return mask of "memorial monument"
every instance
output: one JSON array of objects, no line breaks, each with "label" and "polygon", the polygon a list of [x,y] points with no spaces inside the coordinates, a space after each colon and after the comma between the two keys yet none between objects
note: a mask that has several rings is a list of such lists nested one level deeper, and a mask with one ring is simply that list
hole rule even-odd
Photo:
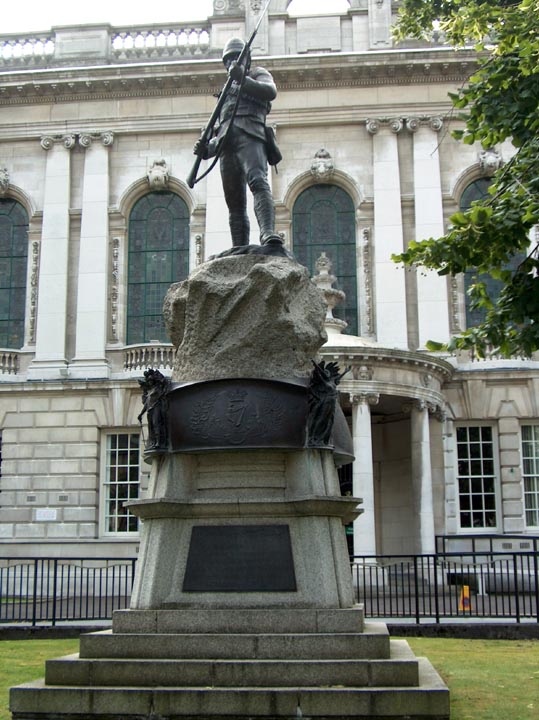
[{"label": "memorial monument", "polygon": [[[347,369],[316,359],[324,340],[326,305],[319,289],[271,231],[264,194],[260,246],[249,246],[242,219],[241,243],[231,211],[232,253],[203,263],[183,282],[171,286],[164,302],[164,318],[177,354],[171,380],[150,368],[140,382],[148,428],[146,458],[152,464],[148,498],[131,502],[130,509],[142,519],[141,545],[130,609],[114,612],[112,630],[82,635],[79,654],[46,662],[45,679],[11,689],[13,720],[86,720],[252,718],[397,718],[446,720],[449,716],[448,690],[427,660],[415,658],[405,641],[390,640],[385,624],[364,621],[363,607],[355,605],[344,526],[359,515],[361,499],[340,496],[337,466],[352,459],[350,435],[337,400],[339,382]],[[229,67],[230,76],[242,80],[248,74]]]}]

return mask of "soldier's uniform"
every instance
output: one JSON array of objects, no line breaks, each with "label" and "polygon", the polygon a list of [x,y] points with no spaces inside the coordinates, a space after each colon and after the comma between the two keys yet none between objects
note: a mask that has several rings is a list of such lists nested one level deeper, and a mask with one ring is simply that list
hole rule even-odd
[{"label": "soldier's uniform", "polygon": [[[221,111],[217,139],[222,144],[220,160],[220,167],[225,198],[229,211],[229,220],[233,246],[249,245],[249,222],[247,211],[246,186],[253,192],[255,214],[259,225],[261,244],[274,234],[274,206],[268,179],[268,161],[266,141],[266,117],[271,109],[271,102],[277,95],[276,86],[270,73],[262,67],[254,67],[247,73],[235,115],[234,110],[240,85],[235,81]],[[237,56],[237,52],[227,53],[227,48],[237,51],[238,41],[234,39],[227,44],[223,56],[224,64],[231,55]]]}]

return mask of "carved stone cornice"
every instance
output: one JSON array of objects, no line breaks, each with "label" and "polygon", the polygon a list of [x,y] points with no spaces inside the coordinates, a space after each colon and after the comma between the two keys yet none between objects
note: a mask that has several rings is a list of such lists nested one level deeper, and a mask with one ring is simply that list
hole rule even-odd
[{"label": "carved stone cornice", "polygon": [[[61,67],[44,68],[38,76],[16,68],[10,73],[4,73],[0,82],[0,104],[17,104],[84,101],[116,98],[191,95],[207,95],[220,91],[223,78],[223,71],[220,57],[204,58],[204,62],[193,60],[179,62],[174,60],[149,63],[145,62],[94,67],[88,66],[84,70]],[[396,54],[391,51],[373,53],[330,53],[326,55],[263,57],[263,64],[271,71],[279,90],[303,90],[323,88],[354,87],[443,83],[462,83],[477,66],[476,55],[472,50],[455,51],[438,49],[434,51],[427,49],[405,50]]]}]

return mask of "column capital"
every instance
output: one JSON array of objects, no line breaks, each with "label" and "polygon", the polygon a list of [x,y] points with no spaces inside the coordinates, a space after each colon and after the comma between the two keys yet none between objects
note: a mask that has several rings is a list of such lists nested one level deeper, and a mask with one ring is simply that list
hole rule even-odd
[{"label": "column capital", "polygon": [[393,118],[389,120],[389,127],[391,131],[395,134],[396,134],[400,133],[403,128],[404,123],[402,119],[400,118]]},{"label": "column capital", "polygon": [[45,135],[40,138],[40,144],[43,149],[48,151],[52,148],[54,144],[60,143],[63,144],[66,149],[71,149],[74,147],[76,140],[76,135],[69,133],[64,135]]},{"label": "column capital", "polygon": [[405,413],[410,413],[414,410],[422,412],[427,410],[427,403],[425,400],[417,399],[411,399],[407,402],[402,404],[402,411]]},{"label": "column capital", "polygon": [[93,138],[92,134],[88,133],[81,133],[78,137],[78,141],[80,146],[84,148],[87,148],[91,146],[93,139]]},{"label": "column capital", "polygon": [[405,119],[406,127],[410,132],[414,133],[421,127],[428,127],[435,132],[439,132],[443,126],[443,121],[441,117],[437,116],[429,116],[423,115],[421,116],[410,116]]},{"label": "column capital", "polygon": [[358,405],[362,404],[370,406],[374,406],[378,404],[380,398],[380,394],[372,392],[373,393],[350,393],[349,396],[350,403],[353,405]]},{"label": "column capital", "polygon": [[366,128],[368,133],[372,135],[373,135],[377,134],[380,128],[380,121],[376,119],[372,118],[368,118],[366,121]]},{"label": "column capital", "polygon": [[443,404],[429,403],[428,405],[429,413],[437,420],[442,423],[447,420],[448,416],[447,408]]},{"label": "column capital", "polygon": [[78,142],[80,146],[84,148],[88,148],[92,145],[93,141],[99,141],[104,145],[102,146],[108,147],[112,145],[114,140],[114,135],[112,131],[105,131],[100,133],[99,132],[89,133],[80,133],[78,136]]},{"label": "column capital", "polygon": [[374,135],[378,133],[380,129],[384,127],[389,129],[392,133],[396,134],[400,133],[404,125],[403,119],[399,117],[387,117],[383,118],[366,118],[366,129],[369,134]]},{"label": "column capital", "polygon": [[114,133],[111,131],[104,131],[103,133],[102,131],[100,138],[102,143],[105,147],[109,147],[113,145],[114,139]]}]

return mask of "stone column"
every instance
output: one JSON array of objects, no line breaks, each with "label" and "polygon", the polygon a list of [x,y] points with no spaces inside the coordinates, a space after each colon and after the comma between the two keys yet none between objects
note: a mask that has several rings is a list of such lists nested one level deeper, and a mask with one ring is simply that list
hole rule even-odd
[{"label": "stone column", "polygon": [[36,325],[36,342],[35,357],[28,371],[28,379],[53,379],[67,375],[66,342],[67,297],[69,241],[70,173],[70,152],[75,143],[75,135],[67,135],[61,138],[48,136],[41,138],[41,145],[47,154],[44,188],[43,216]]},{"label": "stone column", "polygon": [[[417,118],[408,118],[407,125],[413,134],[413,159],[415,214],[415,239],[420,240],[443,235],[444,229],[441,182],[437,132],[443,127],[442,119],[435,117],[424,121]],[[449,324],[449,310],[447,280],[434,271],[421,268],[417,275],[418,313],[418,323],[419,347],[424,349],[428,340],[447,341],[450,335]]]},{"label": "stone column", "polygon": [[78,271],[75,357],[70,369],[71,376],[78,377],[101,378],[110,376],[105,352],[107,333],[107,269],[109,225],[108,220],[109,179],[108,159],[109,149],[113,142],[113,135],[110,131],[97,136],[82,134],[78,141],[85,150],[79,266]]},{"label": "stone column", "polygon": [[417,400],[410,405],[411,439],[411,455],[412,477],[414,496],[414,506],[418,524],[417,552],[421,554],[429,554],[435,552],[435,537],[431,463],[429,425],[429,414],[426,402]]},{"label": "stone column", "polygon": [[353,441],[355,460],[353,466],[353,495],[363,499],[363,513],[354,523],[354,554],[363,555],[376,555],[376,525],[374,499],[374,484],[371,421],[371,414],[370,407],[377,404],[379,400],[379,395],[375,393],[363,393],[356,395],[351,395],[353,427]]},{"label": "stone column", "polygon": [[397,137],[402,128],[402,122],[397,119],[387,123],[376,120],[367,120],[367,130],[373,138],[374,225],[376,320],[376,337],[378,342],[389,347],[408,348],[406,306],[405,271],[391,260],[391,254],[403,252],[403,232]]}]

